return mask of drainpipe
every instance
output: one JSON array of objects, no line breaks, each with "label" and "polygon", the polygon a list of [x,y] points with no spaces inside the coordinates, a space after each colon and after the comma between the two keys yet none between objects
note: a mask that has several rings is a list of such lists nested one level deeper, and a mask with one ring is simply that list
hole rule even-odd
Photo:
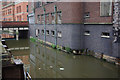
[{"label": "drainpipe", "polygon": [[45,15],[46,11],[44,6],[43,8],[44,12],[44,40],[46,44],[46,30],[45,19]]},{"label": "drainpipe", "polygon": [[57,8],[55,4],[54,8],[55,16],[55,25],[54,23],[55,31],[55,44],[57,47]]}]

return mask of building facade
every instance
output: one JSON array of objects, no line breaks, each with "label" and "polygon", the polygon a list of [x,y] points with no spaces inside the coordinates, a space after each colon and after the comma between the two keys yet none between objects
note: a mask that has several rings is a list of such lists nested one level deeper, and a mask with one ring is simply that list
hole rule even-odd
[{"label": "building facade", "polygon": [[3,14],[2,18],[3,16],[3,21],[28,21],[28,2],[4,2],[3,0],[2,7],[2,16]]},{"label": "building facade", "polygon": [[[53,44],[57,46],[61,46],[63,48],[70,48],[73,52],[74,53],[78,53],[82,51],[80,50],[84,50],[85,54],[87,52],[93,52],[95,57],[103,58],[107,60],[113,61],[115,62],[120,59],[120,44],[119,39],[115,37],[114,33],[116,33],[113,28],[115,24],[113,18],[115,15],[115,11],[116,11],[115,7],[116,5],[115,2],[107,2],[108,3],[102,2],[72,2],[74,3],[68,2],[35,2],[34,4],[34,8],[30,8],[29,6],[30,15],[29,22],[30,31],[30,35],[32,38],[36,38],[39,40],[45,41],[46,43],[51,45]],[[32,12],[34,15],[31,17]],[[119,3],[120,2],[116,2],[118,5]],[[28,5],[31,6],[31,4]]]}]

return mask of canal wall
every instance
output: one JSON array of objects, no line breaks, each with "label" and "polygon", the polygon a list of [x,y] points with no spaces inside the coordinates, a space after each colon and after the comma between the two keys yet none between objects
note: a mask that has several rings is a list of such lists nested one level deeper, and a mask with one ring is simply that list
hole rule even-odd
[{"label": "canal wall", "polygon": [[[57,45],[72,48],[70,49],[80,50],[78,49],[83,49],[83,39],[84,41],[83,36],[83,27],[85,27],[81,24],[64,24],[62,25],[57,25],[57,31],[60,31],[61,33],[61,37],[57,37]],[[42,25],[37,24],[35,25],[30,25],[30,36],[35,37],[33,38],[37,38],[41,40],[44,40],[44,33],[43,35],[42,30],[44,30],[44,26]],[[55,31],[55,29],[54,25],[46,25],[46,32],[48,29],[49,33],[50,34],[46,34],[46,41],[51,43],[54,44],[55,44],[55,39],[56,39],[54,34],[53,36],[51,31]],[[36,32],[34,31],[39,30],[39,34],[37,37],[35,34]]]},{"label": "canal wall", "polygon": [[[83,37],[85,37],[84,46],[86,49],[93,50],[93,51],[98,53],[102,53],[106,55],[117,57],[118,55],[112,53],[113,49],[112,45],[113,43],[113,34],[112,25],[108,24],[109,25],[102,24],[104,25],[96,24],[88,24],[90,25],[85,25],[85,31],[90,31],[90,35],[86,36]],[[102,32],[110,33],[109,34],[110,37],[104,37],[102,36]]]},{"label": "canal wall", "polygon": [[[51,31],[55,29],[54,25],[46,25],[46,30],[50,31],[48,35],[47,33],[45,37],[44,34],[41,32],[44,30],[44,26],[42,25],[36,24],[38,25],[30,25],[30,34],[31,38],[35,38],[37,40],[41,41],[45,43],[44,38],[46,37],[46,44],[53,47],[54,49],[53,44],[57,49],[58,45],[60,49],[61,47],[61,50],[67,52],[71,52],[75,54],[84,54],[91,55],[97,58],[107,60],[109,62],[116,63],[116,64],[120,63],[116,60],[119,60],[120,54],[119,56],[119,51],[120,45],[113,42],[113,29],[112,31],[113,25],[111,24],[87,24],[83,25],[77,24],[70,25],[66,24],[62,25],[57,25],[57,31],[61,31],[62,35],[62,37],[57,37],[57,46],[55,46],[55,36],[53,36]],[[87,31],[89,31],[89,35],[85,35],[86,30]],[[104,37],[103,33],[107,33],[110,35],[105,36]],[[39,32],[37,36],[36,35],[36,30],[39,30]],[[64,47],[65,49],[62,48]]]}]

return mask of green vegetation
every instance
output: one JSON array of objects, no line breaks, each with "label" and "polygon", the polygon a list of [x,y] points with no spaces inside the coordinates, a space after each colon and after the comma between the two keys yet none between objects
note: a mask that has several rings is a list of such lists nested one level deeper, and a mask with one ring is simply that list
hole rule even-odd
[{"label": "green vegetation", "polygon": [[65,47],[65,49],[67,52],[71,52],[71,49],[69,47]]},{"label": "green vegetation", "polygon": [[36,39],[34,38],[30,38],[30,39],[32,42],[36,42]]},{"label": "green vegetation", "polygon": [[43,41],[40,41],[41,44],[43,44]]},{"label": "green vegetation", "polygon": [[53,44],[51,45],[53,49],[56,49],[56,45]]},{"label": "green vegetation", "polygon": [[57,45],[57,49],[60,50],[61,50],[59,45]]}]

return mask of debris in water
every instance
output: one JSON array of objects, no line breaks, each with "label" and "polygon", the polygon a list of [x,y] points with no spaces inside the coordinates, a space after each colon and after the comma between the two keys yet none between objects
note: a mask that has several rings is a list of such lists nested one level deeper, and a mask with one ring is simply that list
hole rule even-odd
[{"label": "debris in water", "polygon": [[64,68],[60,68],[61,71],[64,71]]}]

